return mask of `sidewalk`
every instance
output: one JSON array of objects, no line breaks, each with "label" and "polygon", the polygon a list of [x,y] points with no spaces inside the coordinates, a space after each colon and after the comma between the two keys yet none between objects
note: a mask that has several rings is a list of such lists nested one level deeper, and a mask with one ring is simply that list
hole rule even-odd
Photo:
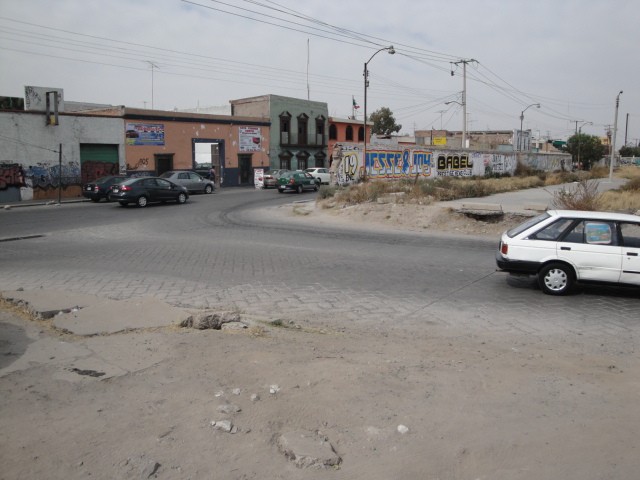
[{"label": "sidewalk", "polygon": [[[444,202],[440,202],[441,205],[457,209],[464,209],[474,206],[480,209],[493,210],[497,210],[501,209],[504,212],[524,214],[531,214],[553,208],[554,193],[563,190],[572,191],[578,186],[577,182],[569,183],[495,194],[490,196],[456,200]],[[596,180],[598,183],[598,191],[603,192],[611,189],[615,189],[626,183],[626,179],[613,178],[610,182],[608,178]]]}]

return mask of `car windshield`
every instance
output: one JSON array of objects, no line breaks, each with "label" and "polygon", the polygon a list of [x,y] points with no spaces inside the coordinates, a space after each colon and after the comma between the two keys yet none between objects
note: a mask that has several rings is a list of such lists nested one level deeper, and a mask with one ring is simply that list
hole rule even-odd
[{"label": "car windshield", "polygon": [[507,231],[507,235],[511,238],[523,232],[533,226],[549,218],[550,214],[546,212],[533,218]]}]

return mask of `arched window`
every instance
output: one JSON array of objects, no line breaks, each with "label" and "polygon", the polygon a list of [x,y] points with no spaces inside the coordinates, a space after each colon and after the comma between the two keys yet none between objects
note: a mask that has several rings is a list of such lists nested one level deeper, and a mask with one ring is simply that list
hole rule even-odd
[{"label": "arched window", "polygon": [[353,141],[353,129],[351,125],[348,125],[346,128],[346,141]]},{"label": "arched window", "polygon": [[337,128],[335,124],[331,124],[329,128],[329,139],[332,140],[337,140]]}]

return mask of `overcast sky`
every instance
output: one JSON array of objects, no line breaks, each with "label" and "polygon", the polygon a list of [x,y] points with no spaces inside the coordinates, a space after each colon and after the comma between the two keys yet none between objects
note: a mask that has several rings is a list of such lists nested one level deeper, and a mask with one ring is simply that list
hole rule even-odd
[{"label": "overcast sky", "polygon": [[[369,60],[368,114],[383,106],[390,107],[403,133],[413,134],[414,129],[462,129],[462,110],[458,102],[462,102],[463,77],[461,60],[467,61],[467,130],[519,130],[521,113],[525,108],[523,127],[544,137],[567,138],[580,126],[585,133],[601,136],[614,125],[616,97],[621,90],[616,146],[640,140],[639,0],[451,0],[444,2],[421,0],[220,0],[0,0],[0,96],[24,96],[24,85],[64,88],[65,100],[101,103],[168,110],[227,105],[229,100],[267,94],[274,94],[327,102],[331,116],[344,118],[352,114],[352,98],[359,106],[357,117],[362,118],[364,103],[363,66]],[[395,47],[396,55],[381,51],[371,58],[379,49],[391,45]]]}]

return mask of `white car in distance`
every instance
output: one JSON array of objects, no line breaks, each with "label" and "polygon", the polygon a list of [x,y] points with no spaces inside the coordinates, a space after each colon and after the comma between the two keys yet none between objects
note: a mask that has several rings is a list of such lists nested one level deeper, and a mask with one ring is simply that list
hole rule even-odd
[{"label": "white car in distance", "polygon": [[307,168],[304,172],[311,174],[312,176],[320,181],[320,184],[324,184],[329,185],[330,183],[330,174],[329,169],[325,168]]}]

